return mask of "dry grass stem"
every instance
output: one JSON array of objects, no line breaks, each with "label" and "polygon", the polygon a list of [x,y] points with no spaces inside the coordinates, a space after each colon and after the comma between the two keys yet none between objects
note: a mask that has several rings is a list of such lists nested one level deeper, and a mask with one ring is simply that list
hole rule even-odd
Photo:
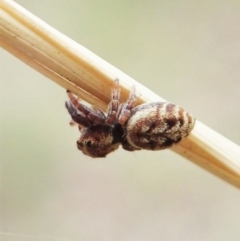
[{"label": "dry grass stem", "polygon": [[[103,60],[88,50],[57,31],[12,1],[10,0],[0,0],[0,40],[1,46],[21,60],[60,85],[64,88],[68,89],[86,101],[101,108],[105,109],[108,103],[110,97],[109,95],[112,83],[116,78],[120,79],[120,83],[122,87],[121,98],[126,99],[130,90],[131,86],[135,85],[137,90],[138,104],[150,101],[163,100],[163,99],[137,82],[133,79],[116,68]],[[172,148],[172,150],[235,186],[240,188],[240,147],[201,123],[198,120],[190,136]]]}]

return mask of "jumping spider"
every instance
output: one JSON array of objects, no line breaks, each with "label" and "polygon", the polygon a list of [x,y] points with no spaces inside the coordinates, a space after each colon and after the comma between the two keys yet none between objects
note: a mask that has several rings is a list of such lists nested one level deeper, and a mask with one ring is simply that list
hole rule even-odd
[{"label": "jumping spider", "polygon": [[126,151],[132,151],[144,149],[151,150],[160,150],[170,147],[174,144],[179,142],[182,138],[187,136],[193,128],[195,120],[191,115],[178,106],[167,102],[153,102],[135,106],[136,101],[135,90],[133,86],[128,99],[125,103],[119,103],[120,91],[119,81],[115,80],[112,90],[111,100],[108,107],[107,115],[101,110],[97,108],[90,108],[80,103],[77,98],[68,90],[69,99],[65,104],[68,111],[71,116],[73,121],[77,123],[81,134],[76,146],[85,154],[94,158],[103,157],[117,149],[121,145]]}]

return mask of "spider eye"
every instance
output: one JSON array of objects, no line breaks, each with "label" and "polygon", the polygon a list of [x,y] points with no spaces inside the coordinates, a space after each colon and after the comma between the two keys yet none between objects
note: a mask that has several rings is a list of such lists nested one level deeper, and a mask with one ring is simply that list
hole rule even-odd
[{"label": "spider eye", "polygon": [[87,140],[89,141],[86,141],[86,144],[88,147],[92,145],[92,141],[91,140]]}]

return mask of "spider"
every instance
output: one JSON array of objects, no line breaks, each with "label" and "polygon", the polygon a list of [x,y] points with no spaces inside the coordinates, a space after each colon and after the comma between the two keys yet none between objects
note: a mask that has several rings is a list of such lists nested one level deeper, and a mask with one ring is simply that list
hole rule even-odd
[{"label": "spider", "polygon": [[187,136],[193,128],[195,120],[191,115],[178,106],[167,102],[153,102],[135,106],[136,102],[135,87],[133,86],[128,99],[125,103],[119,103],[120,91],[119,80],[115,79],[111,94],[111,98],[106,115],[103,111],[97,108],[90,108],[80,103],[78,98],[68,91],[69,100],[64,103],[73,121],[78,124],[79,131],[81,132],[81,136],[77,142],[77,146],[84,154],[94,158],[104,157],[108,154],[114,151],[121,145],[126,151],[132,151],[144,149],[151,150],[160,150],[170,147],[174,144],[179,142],[182,138]]}]

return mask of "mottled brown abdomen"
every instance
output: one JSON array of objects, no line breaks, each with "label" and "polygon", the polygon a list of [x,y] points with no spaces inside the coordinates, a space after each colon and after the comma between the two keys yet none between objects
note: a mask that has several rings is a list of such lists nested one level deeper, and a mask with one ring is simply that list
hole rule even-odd
[{"label": "mottled brown abdomen", "polygon": [[131,116],[128,121],[126,125],[126,138],[129,143],[133,146],[137,148],[151,150],[159,150],[167,148],[178,142],[183,138],[187,136],[193,128],[195,120],[190,114],[178,106],[167,102],[154,102],[137,106],[131,110]]}]

